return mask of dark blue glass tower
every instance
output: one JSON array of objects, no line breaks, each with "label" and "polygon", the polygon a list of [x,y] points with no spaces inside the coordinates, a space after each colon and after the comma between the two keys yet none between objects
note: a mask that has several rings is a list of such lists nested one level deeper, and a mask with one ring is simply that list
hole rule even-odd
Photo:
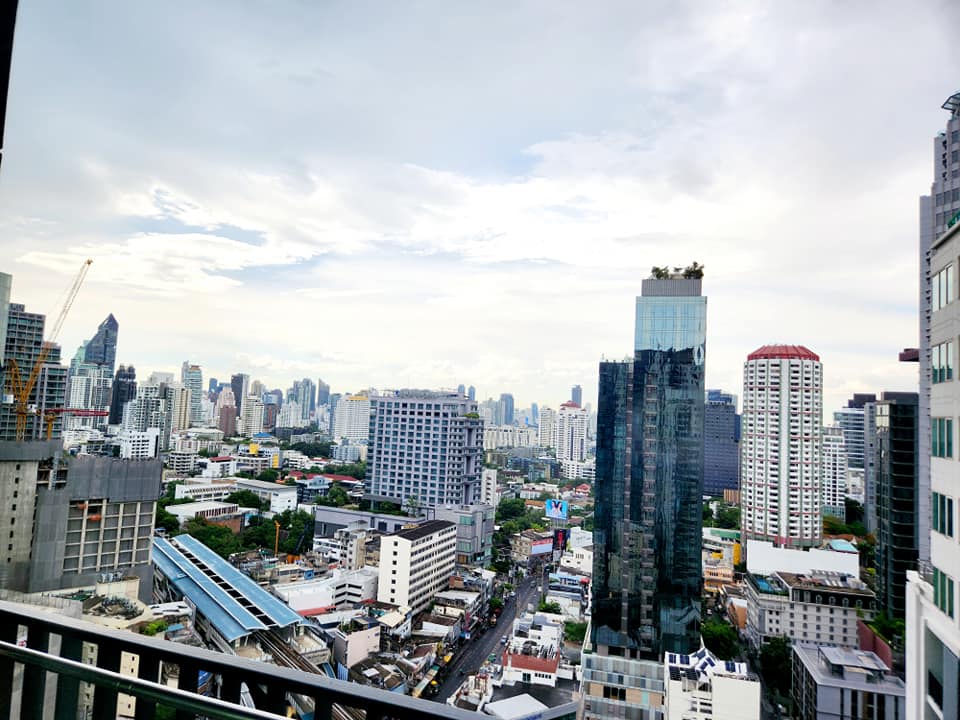
[{"label": "dark blue glass tower", "polygon": [[701,295],[701,279],[644,279],[636,307],[635,355],[632,361],[600,363],[596,466],[592,641],[598,652],[638,659],[662,660],[663,652],[692,653],[700,647],[701,556],[706,298]]},{"label": "dark blue glass tower", "polygon": [[118,336],[118,323],[111,313],[99,325],[96,333],[86,345],[84,349],[84,362],[108,368],[112,374],[115,366],[117,342]]}]

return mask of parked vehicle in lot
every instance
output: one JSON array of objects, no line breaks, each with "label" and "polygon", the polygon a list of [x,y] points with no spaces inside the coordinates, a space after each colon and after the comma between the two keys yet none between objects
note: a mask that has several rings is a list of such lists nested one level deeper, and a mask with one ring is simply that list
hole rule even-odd
[{"label": "parked vehicle in lot", "polygon": [[505,645],[507,643],[508,637],[507,635],[503,635],[500,640],[500,644],[503,645]]}]

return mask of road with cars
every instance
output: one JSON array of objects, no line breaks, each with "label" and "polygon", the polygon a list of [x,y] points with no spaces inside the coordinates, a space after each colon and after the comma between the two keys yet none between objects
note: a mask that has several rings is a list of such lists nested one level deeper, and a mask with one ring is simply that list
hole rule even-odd
[{"label": "road with cars", "polygon": [[472,635],[470,640],[465,640],[448,667],[445,678],[433,700],[444,703],[456,690],[470,674],[474,674],[491,653],[498,653],[502,649],[501,638],[509,633],[511,625],[517,614],[517,607],[524,611],[528,603],[535,602],[537,598],[537,585],[540,578],[531,577],[523,579],[516,588],[516,597],[505,598],[504,605],[496,626],[488,628],[484,633]]}]

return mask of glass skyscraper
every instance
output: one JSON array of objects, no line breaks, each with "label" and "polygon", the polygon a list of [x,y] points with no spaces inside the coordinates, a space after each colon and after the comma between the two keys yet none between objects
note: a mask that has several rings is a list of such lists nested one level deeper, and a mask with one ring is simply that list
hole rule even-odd
[{"label": "glass skyscraper", "polygon": [[656,659],[665,651],[687,653],[700,648],[699,611],[702,577],[700,550],[702,522],[704,381],[706,306],[699,279],[645,279],[636,306],[635,355],[633,361],[600,363],[597,445],[593,631],[595,643],[633,650],[639,656]]},{"label": "glass skyscraper", "polygon": [[584,657],[584,718],[616,717],[659,718],[664,698],[663,655],[668,652],[688,654],[700,649],[701,556],[706,298],[701,295],[701,280],[678,277],[644,280],[636,305],[635,353],[632,360],[600,363],[596,464],[592,633]]}]

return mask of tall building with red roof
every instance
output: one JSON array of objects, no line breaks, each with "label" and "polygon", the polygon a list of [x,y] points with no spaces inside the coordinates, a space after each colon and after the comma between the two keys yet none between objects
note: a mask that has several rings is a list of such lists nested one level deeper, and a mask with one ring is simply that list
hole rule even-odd
[{"label": "tall building with red roof", "polygon": [[798,548],[815,546],[821,539],[821,518],[822,368],[819,356],[803,345],[764,345],[748,355],[744,367],[741,450],[741,495],[743,536],[745,541],[750,539],[772,541],[776,546]]}]

